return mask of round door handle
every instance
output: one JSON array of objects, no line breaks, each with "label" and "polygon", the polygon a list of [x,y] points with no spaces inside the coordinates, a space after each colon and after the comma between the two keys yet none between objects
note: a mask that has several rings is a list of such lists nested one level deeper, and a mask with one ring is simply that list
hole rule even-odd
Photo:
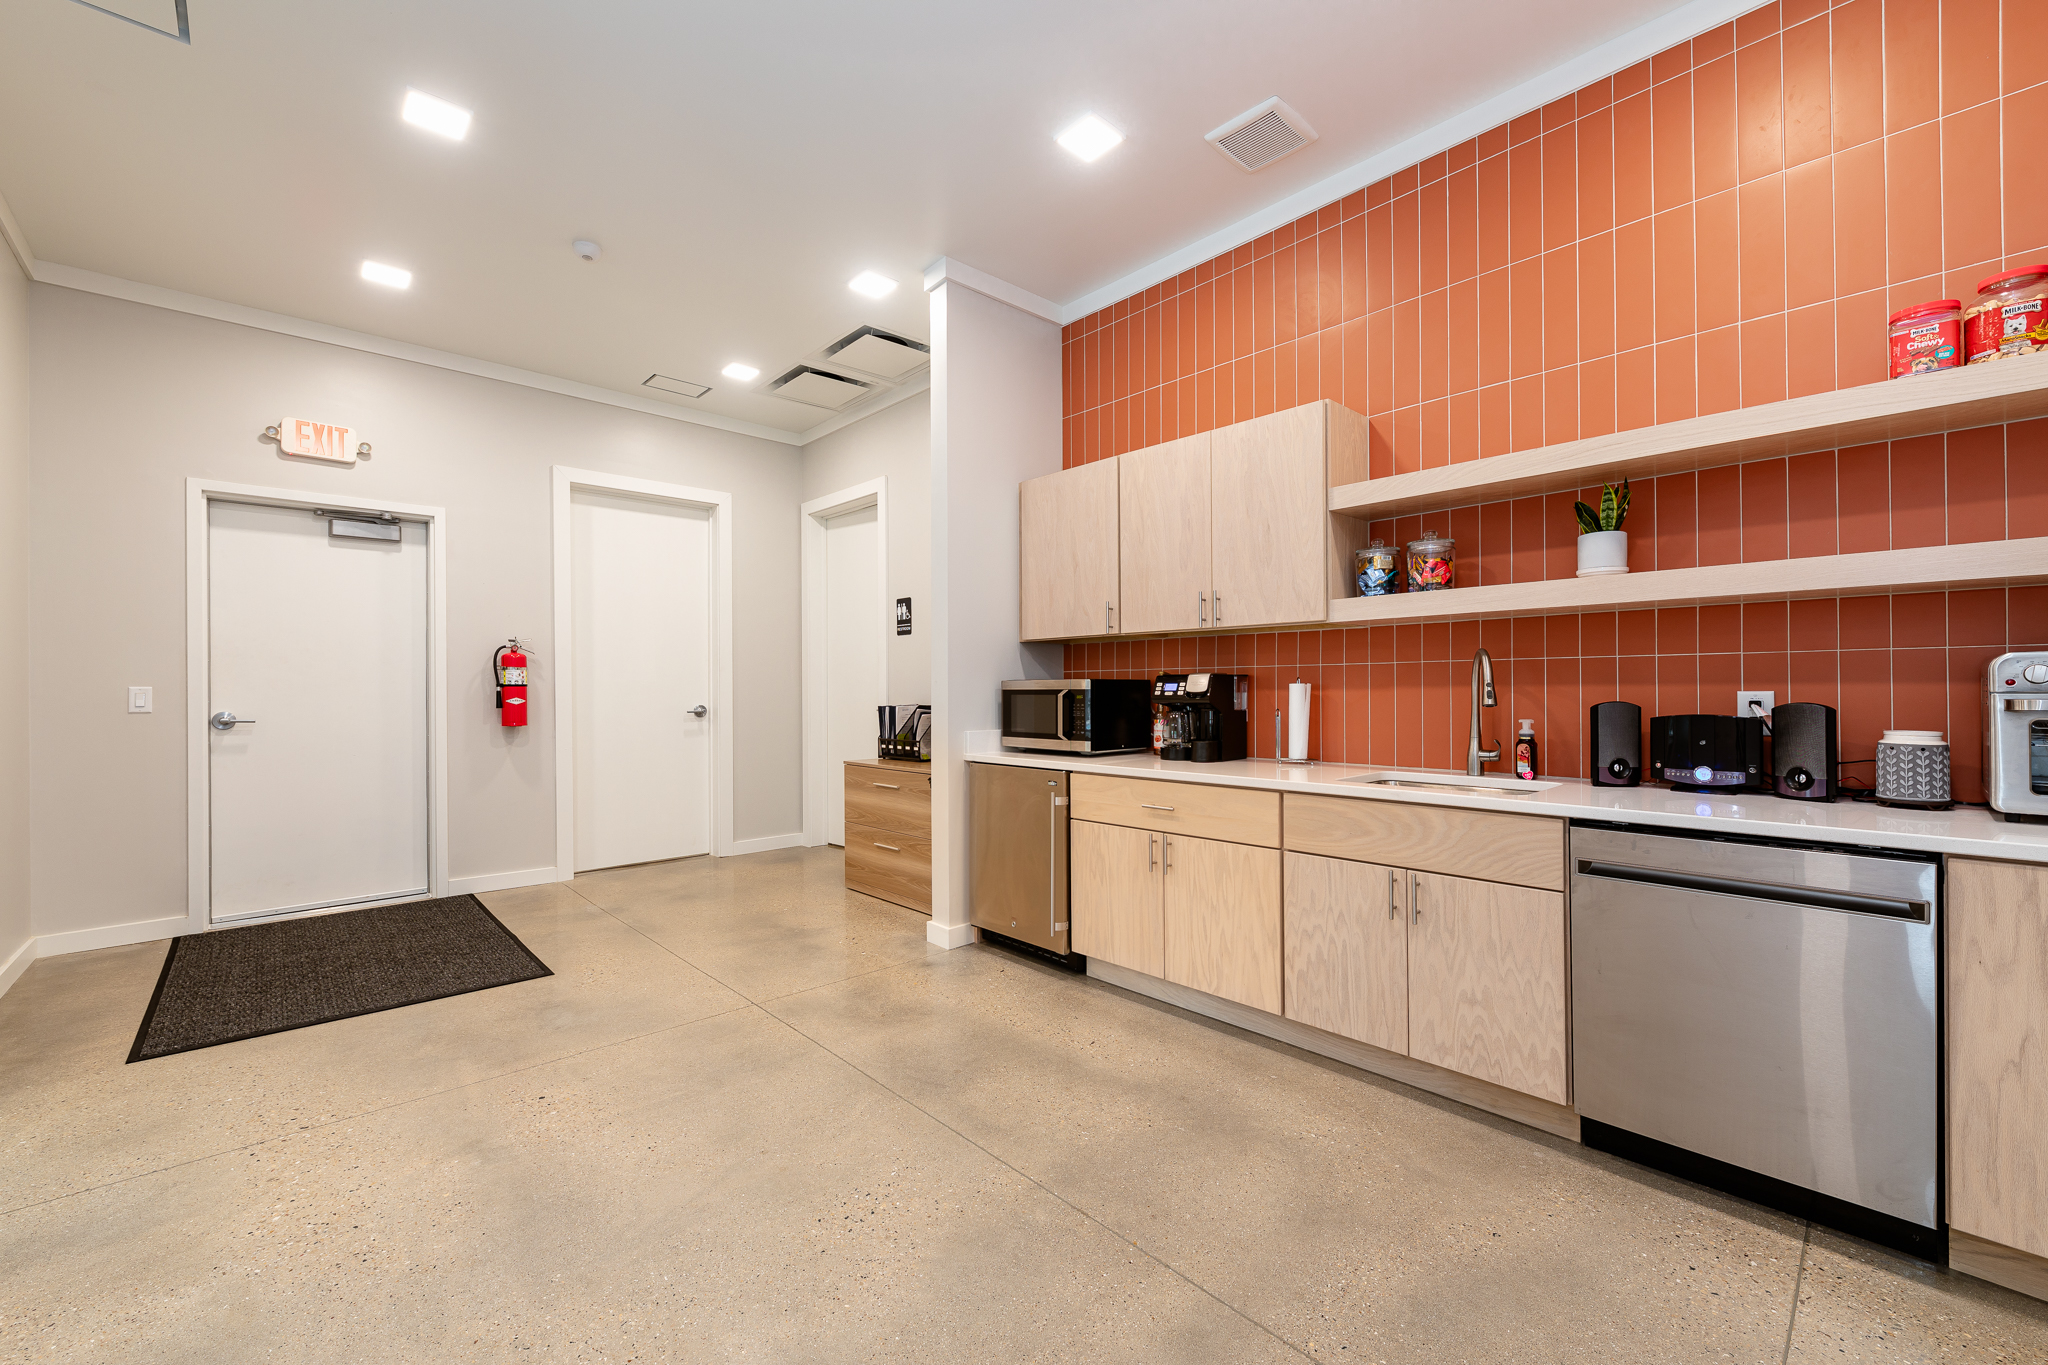
[{"label": "round door handle", "polygon": [[211,727],[219,731],[230,731],[238,725],[255,724],[255,721],[245,718],[238,718],[230,712],[223,711],[214,714],[209,720]]},{"label": "round door handle", "polygon": [[704,718],[707,714],[707,707],[701,704],[688,711],[693,716],[699,718]]}]

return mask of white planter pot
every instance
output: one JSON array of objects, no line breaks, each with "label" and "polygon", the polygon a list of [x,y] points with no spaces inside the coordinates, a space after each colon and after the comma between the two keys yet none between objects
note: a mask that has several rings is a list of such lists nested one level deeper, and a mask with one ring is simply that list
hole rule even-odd
[{"label": "white planter pot", "polygon": [[1629,571],[1627,559],[1627,532],[1617,530],[1581,533],[1577,539],[1578,568],[1577,577],[1624,574]]}]

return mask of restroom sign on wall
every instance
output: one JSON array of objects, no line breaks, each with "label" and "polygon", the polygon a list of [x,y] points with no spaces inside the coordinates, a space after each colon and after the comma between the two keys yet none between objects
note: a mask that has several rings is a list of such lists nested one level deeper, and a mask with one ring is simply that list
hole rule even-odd
[{"label": "restroom sign on wall", "polygon": [[357,433],[351,428],[299,418],[285,417],[278,424],[278,442],[284,454],[351,464],[356,461]]}]

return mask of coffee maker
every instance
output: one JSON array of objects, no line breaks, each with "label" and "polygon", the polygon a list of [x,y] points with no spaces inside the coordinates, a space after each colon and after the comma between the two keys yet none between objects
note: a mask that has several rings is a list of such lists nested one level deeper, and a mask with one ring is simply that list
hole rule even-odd
[{"label": "coffee maker", "polygon": [[1161,674],[1154,681],[1152,699],[1160,713],[1156,730],[1158,755],[1161,759],[1200,762],[1230,761],[1247,757],[1247,709],[1250,676],[1219,673]]}]

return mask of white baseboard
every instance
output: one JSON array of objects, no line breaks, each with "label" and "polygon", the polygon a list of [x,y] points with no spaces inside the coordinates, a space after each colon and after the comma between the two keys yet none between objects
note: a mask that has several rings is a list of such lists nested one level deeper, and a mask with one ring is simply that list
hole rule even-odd
[{"label": "white baseboard", "polygon": [[450,878],[447,885],[449,896],[513,889],[567,880],[555,866],[465,877]]},{"label": "white baseboard", "polygon": [[978,932],[971,924],[943,925],[934,920],[927,925],[927,940],[929,944],[949,950],[968,945],[978,940]]},{"label": "white baseboard", "polygon": [[7,990],[18,981],[37,957],[37,939],[29,936],[0,967],[0,996],[4,996]]},{"label": "white baseboard", "polygon": [[723,856],[739,856],[804,846],[806,842],[804,833],[797,832],[786,834],[734,841]]},{"label": "white baseboard", "polygon": [[35,955],[38,959],[79,952],[167,939],[189,932],[192,924],[186,915],[42,935],[35,940]]}]

